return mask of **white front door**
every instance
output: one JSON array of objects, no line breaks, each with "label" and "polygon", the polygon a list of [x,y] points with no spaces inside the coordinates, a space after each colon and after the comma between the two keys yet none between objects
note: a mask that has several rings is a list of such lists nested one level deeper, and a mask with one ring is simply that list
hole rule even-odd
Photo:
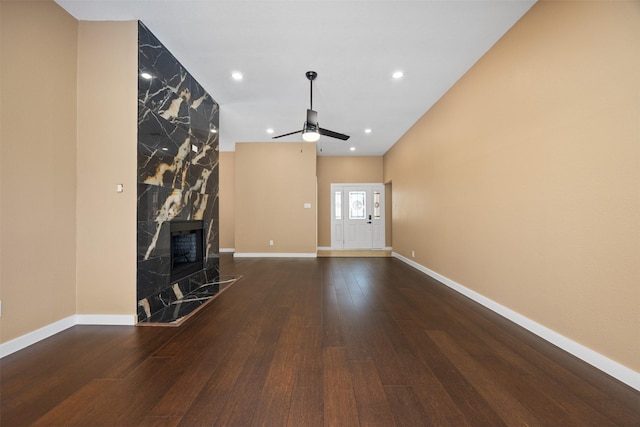
[{"label": "white front door", "polygon": [[383,249],[385,244],[384,217],[384,186],[380,184],[331,184],[332,238],[332,249]]}]

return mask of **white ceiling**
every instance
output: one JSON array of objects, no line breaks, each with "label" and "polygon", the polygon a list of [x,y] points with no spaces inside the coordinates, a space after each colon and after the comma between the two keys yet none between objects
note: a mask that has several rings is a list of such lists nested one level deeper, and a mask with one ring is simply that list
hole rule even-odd
[{"label": "white ceiling", "polygon": [[[323,136],[318,143],[319,155],[382,155],[534,4],[536,0],[415,0],[411,1],[297,0],[280,1],[266,0],[55,0],[78,20],[141,20],[160,40],[220,105],[220,151],[234,151],[234,142],[253,142],[272,141],[271,136],[301,130],[309,104],[309,82],[305,76],[306,71],[313,70],[319,73],[313,88],[313,103],[321,127],[352,136],[347,142]],[[244,80],[236,81],[230,77],[235,70],[244,74]],[[391,76],[396,69],[405,72],[402,79],[394,80]],[[299,134],[274,141],[302,141]],[[266,134],[267,127],[275,130],[273,135]]]}]

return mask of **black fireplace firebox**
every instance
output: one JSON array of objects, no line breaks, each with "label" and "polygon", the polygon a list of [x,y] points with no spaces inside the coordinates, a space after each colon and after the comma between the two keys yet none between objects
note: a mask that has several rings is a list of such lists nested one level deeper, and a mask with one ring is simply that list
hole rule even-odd
[{"label": "black fireplace firebox", "polygon": [[171,248],[171,264],[170,279],[172,283],[192,274],[200,271],[205,268],[204,245],[204,223],[200,220],[175,220],[170,222]]}]

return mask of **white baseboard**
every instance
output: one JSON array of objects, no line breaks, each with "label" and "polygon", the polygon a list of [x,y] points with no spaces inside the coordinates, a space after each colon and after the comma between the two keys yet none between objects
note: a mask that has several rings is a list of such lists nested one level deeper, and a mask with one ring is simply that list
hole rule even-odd
[{"label": "white baseboard", "polygon": [[316,258],[318,253],[256,253],[241,253],[235,252],[233,257],[249,257],[272,258]]},{"label": "white baseboard", "polygon": [[233,253],[235,252],[235,248],[220,248],[219,251],[221,253]]},{"label": "white baseboard", "polygon": [[393,251],[392,256],[400,260],[480,304],[562,349],[635,389],[640,391],[640,373],[636,372],[617,362],[606,357],[601,354],[570,339],[482,295],[405,257]]},{"label": "white baseboard", "polygon": [[111,325],[130,326],[136,324],[136,315],[99,315],[81,314],[77,314],[76,317],[78,325]]},{"label": "white baseboard", "polygon": [[135,315],[72,315],[14,339],[0,344],[0,358],[7,356],[76,325],[135,325]]},{"label": "white baseboard", "polygon": [[0,344],[0,358],[4,357],[29,346],[76,325],[76,316],[73,315],[50,324],[36,330],[4,343]]},{"label": "white baseboard", "polygon": [[[317,247],[318,252],[319,251],[324,250],[328,251],[331,250],[335,250],[330,247]],[[379,250],[392,251],[392,247],[388,246],[385,247],[381,249],[372,249],[375,250]],[[334,249],[337,250],[345,250],[343,249]]]}]

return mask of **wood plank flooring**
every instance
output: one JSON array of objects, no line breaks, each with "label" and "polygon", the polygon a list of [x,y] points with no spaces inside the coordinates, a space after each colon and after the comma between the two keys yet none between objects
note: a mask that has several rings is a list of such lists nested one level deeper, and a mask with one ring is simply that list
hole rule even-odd
[{"label": "wood plank flooring", "polygon": [[244,277],[179,328],[77,326],[0,360],[0,426],[396,426],[518,426],[640,426],[640,394],[393,258],[235,259],[224,253],[222,260],[222,274],[240,274]]}]

